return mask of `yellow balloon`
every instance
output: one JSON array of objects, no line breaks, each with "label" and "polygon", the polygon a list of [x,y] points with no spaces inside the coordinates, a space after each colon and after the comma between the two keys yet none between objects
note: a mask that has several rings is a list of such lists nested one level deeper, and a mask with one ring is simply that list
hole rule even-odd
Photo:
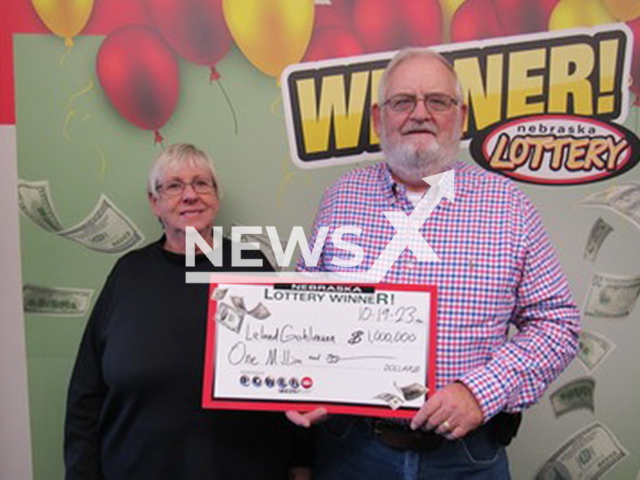
[{"label": "yellow balloon", "polygon": [[450,19],[460,6],[466,0],[439,0],[444,14],[444,18]]},{"label": "yellow balloon", "polygon": [[443,15],[444,37],[445,43],[450,41],[450,35],[451,23],[453,16],[459,7],[463,4],[465,0],[440,0],[440,5],[442,9]]},{"label": "yellow balloon", "polygon": [[290,64],[299,62],[303,57],[310,41],[314,20],[314,0],[223,0],[223,10],[227,25],[236,43],[246,57],[254,66],[267,75],[278,78],[285,67]]},{"label": "yellow balloon", "polygon": [[68,48],[73,45],[73,38],[80,33],[87,23],[93,8],[94,0],[31,0],[38,15],[48,28],[55,34],[65,39],[65,44]]},{"label": "yellow balloon", "polygon": [[640,17],[640,0],[604,0],[605,5],[612,16],[620,21],[630,21]]},{"label": "yellow balloon", "polygon": [[615,22],[615,20],[609,13],[600,0],[563,0],[554,8],[549,21],[549,30],[565,29],[583,27],[588,27]]}]

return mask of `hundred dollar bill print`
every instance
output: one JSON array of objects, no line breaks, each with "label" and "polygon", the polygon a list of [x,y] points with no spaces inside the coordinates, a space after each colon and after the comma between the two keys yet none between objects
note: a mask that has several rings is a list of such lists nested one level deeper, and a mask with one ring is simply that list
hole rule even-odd
[{"label": "hundred dollar bill print", "polygon": [[84,316],[88,311],[94,291],[91,289],[73,288],[53,287],[48,287],[25,284],[23,287],[23,306],[25,313],[52,316]]},{"label": "hundred dollar bill print", "polygon": [[18,200],[20,211],[36,224],[45,230],[79,243],[87,248],[104,253],[117,254],[127,252],[144,241],[144,235],[124,213],[120,211],[106,195],[101,196],[93,211],[77,225],[70,228],[64,229],[55,210],[50,193],[48,181],[32,181],[20,180],[18,186]]},{"label": "hundred dollar bill print", "polygon": [[609,209],[620,215],[629,221],[638,228],[640,228],[640,182],[634,181],[628,183],[612,186],[603,191],[597,192],[587,197],[580,202],[580,205],[584,206],[601,207]]},{"label": "hundred dollar bill print", "polygon": [[595,317],[610,318],[625,317],[629,315],[633,309],[640,294],[640,276],[624,276],[605,273],[599,273],[594,275],[587,297],[584,314]]},{"label": "hundred dollar bill print", "polygon": [[579,340],[579,345],[578,358],[588,372],[592,372],[597,366],[601,364],[604,360],[616,347],[614,343],[601,334],[593,331],[583,330],[580,335]]},{"label": "hundred dollar bill print", "polygon": [[28,181],[20,179],[18,182],[18,200],[20,211],[37,225],[46,230],[52,232],[58,232],[64,229],[55,210],[51,196],[48,181]]},{"label": "hundred dollar bill print", "polygon": [[405,401],[410,401],[423,396],[428,390],[425,386],[419,383],[414,382],[408,385],[400,386],[394,382],[394,386],[401,392],[403,397]]},{"label": "hundred dollar bill print", "polygon": [[555,452],[543,466],[536,476],[536,480],[596,480],[600,478],[628,455],[628,451],[622,446],[612,432],[600,423],[596,422],[579,431]]},{"label": "hundred dollar bill print", "polygon": [[566,413],[581,409],[587,409],[594,413],[594,399],[595,381],[591,378],[581,378],[564,385],[550,395],[550,399],[556,418]]},{"label": "hundred dollar bill print", "polygon": [[591,229],[583,255],[586,260],[595,261],[599,251],[604,241],[614,228],[605,221],[599,217],[594,224]]},{"label": "hundred dollar bill print", "polygon": [[127,252],[144,240],[144,236],[127,216],[119,210],[107,196],[102,194],[94,210],[84,220],[74,227],[59,233],[61,236],[77,242],[90,249],[104,253],[116,254]]}]

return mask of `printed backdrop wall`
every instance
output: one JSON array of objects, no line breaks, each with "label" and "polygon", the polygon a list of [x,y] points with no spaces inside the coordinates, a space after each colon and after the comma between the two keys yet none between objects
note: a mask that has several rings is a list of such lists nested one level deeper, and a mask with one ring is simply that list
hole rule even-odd
[{"label": "printed backdrop wall", "polygon": [[[63,0],[15,0],[2,31],[2,123],[16,125],[18,190],[24,319],[1,320],[24,323],[34,479],[63,479],[62,428],[68,378],[87,317],[112,265],[120,254],[158,238],[161,231],[146,202],[145,180],[151,160],[170,142],[191,142],[213,154],[224,194],[217,222],[228,230],[232,225],[275,225],[285,239],[294,225],[309,227],[324,189],[345,171],[380,157],[367,110],[376,97],[378,77],[394,50],[406,45],[433,45],[451,59],[463,82],[470,111],[461,158],[515,179],[539,209],[585,317],[579,356],[534,408],[527,412],[521,432],[509,450],[514,478],[640,479],[640,430],[634,408],[640,401],[637,341],[640,334],[638,241],[640,233],[639,110],[638,106],[640,11],[637,0],[339,0],[316,2],[309,0],[206,0],[84,2],[73,15],[61,15]],[[197,27],[208,35],[189,37]],[[207,15],[195,13],[199,3]]]}]

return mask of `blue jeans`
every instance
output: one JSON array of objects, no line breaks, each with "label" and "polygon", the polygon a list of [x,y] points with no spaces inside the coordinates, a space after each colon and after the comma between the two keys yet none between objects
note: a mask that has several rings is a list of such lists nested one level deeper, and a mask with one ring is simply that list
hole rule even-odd
[{"label": "blue jeans", "polygon": [[429,451],[400,450],[387,446],[377,439],[370,424],[364,419],[342,416],[334,416],[318,429],[316,448],[316,462],[314,470],[314,480],[501,480],[509,480],[510,476],[505,448],[490,436],[487,429],[476,430],[460,440],[446,442],[439,448]]}]

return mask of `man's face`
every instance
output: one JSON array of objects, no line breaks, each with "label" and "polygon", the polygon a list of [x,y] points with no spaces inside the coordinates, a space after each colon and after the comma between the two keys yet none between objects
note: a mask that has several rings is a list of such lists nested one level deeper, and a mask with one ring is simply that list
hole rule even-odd
[{"label": "man's face", "polygon": [[446,111],[436,112],[427,108],[421,99],[430,94],[441,94],[457,99],[454,75],[437,58],[412,57],[399,64],[387,79],[385,101],[399,95],[416,96],[419,100],[413,110],[402,112],[394,111],[389,104],[382,106],[374,104],[373,111],[374,126],[380,138],[381,147],[392,169],[398,164],[403,170],[412,169],[419,171],[430,164],[448,164],[457,158],[459,142],[465,111],[464,105],[453,105]]},{"label": "man's face", "polygon": [[[151,207],[155,215],[159,217],[163,223],[167,239],[170,241],[180,236],[184,236],[187,226],[192,226],[205,238],[211,237],[214,219],[218,211],[219,205],[217,192],[215,188],[209,192],[197,193],[193,187],[196,183],[214,185],[210,172],[205,168],[197,166],[188,162],[179,168],[167,170],[160,181],[161,188],[157,197],[150,196]],[[184,192],[176,194],[169,194],[162,186],[168,186],[177,182],[185,185]]]}]

